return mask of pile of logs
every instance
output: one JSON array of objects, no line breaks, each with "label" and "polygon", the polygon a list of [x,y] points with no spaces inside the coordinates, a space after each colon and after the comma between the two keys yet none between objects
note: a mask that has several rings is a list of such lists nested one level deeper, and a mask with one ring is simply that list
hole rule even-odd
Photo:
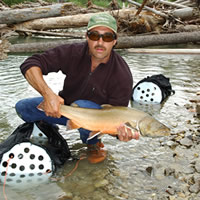
[{"label": "pile of logs", "polygon": [[[191,42],[196,43],[200,42],[200,10],[199,8],[200,0],[177,0],[173,2],[166,0],[143,0],[142,5],[132,0],[126,0],[126,8],[120,8],[116,0],[112,0],[110,4],[107,8],[102,8],[94,5],[91,0],[88,0],[88,8],[80,8],[69,2],[65,3],[50,4],[42,0],[38,0],[37,3],[24,5],[20,4],[13,7],[8,7],[0,0],[0,37],[1,41],[8,39],[13,35],[44,35],[67,38],[69,42],[69,38],[78,39],[83,39],[85,34],[84,32],[68,32],[67,30],[71,28],[86,27],[90,17],[96,12],[108,12],[114,16],[118,23],[119,33],[119,37],[117,48],[143,47],[167,44],[174,44]],[[25,45],[20,47],[16,45],[9,45],[9,52],[25,52],[30,51],[29,45],[28,43],[27,50]],[[53,43],[44,48],[37,44],[38,48],[32,48],[32,51],[42,51],[57,44]],[[0,51],[2,46],[0,42]],[[22,7],[26,5],[26,9]]]}]

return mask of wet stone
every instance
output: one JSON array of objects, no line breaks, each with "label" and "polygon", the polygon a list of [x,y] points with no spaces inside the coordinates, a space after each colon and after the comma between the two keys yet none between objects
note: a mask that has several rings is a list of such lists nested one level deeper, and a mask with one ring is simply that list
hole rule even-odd
[{"label": "wet stone", "polygon": [[200,173],[200,162],[197,162],[195,166],[196,171],[199,173]]},{"label": "wet stone", "polygon": [[73,199],[71,198],[73,198],[73,194],[70,192],[65,192],[65,194],[63,194],[60,196],[59,196],[57,200]]},{"label": "wet stone", "polygon": [[200,115],[200,104],[197,104],[196,107],[196,111],[197,115]]},{"label": "wet stone", "polygon": [[78,196],[76,196],[72,199],[75,200],[82,200],[82,198]]},{"label": "wet stone", "polygon": [[147,166],[146,171],[149,176],[151,176],[153,171],[153,167],[149,166],[151,167],[148,167]]},{"label": "wet stone", "polygon": [[185,174],[193,174],[195,171],[194,167],[192,166],[194,165],[189,165],[186,167],[184,167],[184,170]]},{"label": "wet stone", "polygon": [[128,199],[129,197],[129,195],[125,193],[121,193],[120,196],[122,199]]},{"label": "wet stone", "polygon": [[187,181],[187,182],[189,185],[193,185],[195,183],[193,174],[192,176],[189,177]]},{"label": "wet stone", "polygon": [[109,182],[105,179],[98,181],[95,183],[95,186],[96,188],[103,187],[109,184]]},{"label": "wet stone", "polygon": [[170,168],[166,168],[164,171],[164,175],[167,176],[173,176],[175,173],[175,169]]},{"label": "wet stone", "polygon": [[166,146],[165,145],[173,149],[178,145],[177,142],[170,140],[169,141],[165,141],[161,143],[162,146]]},{"label": "wet stone", "polygon": [[170,185],[166,190],[167,193],[171,195],[174,195],[175,193],[174,187],[173,189]]},{"label": "wet stone", "polygon": [[195,184],[190,186],[189,189],[190,192],[194,193],[198,193],[200,190],[200,185],[198,181],[196,184],[195,182]]},{"label": "wet stone", "polygon": [[188,148],[192,146],[193,145],[193,141],[187,137],[184,138],[180,140],[180,144],[187,147]]},{"label": "wet stone", "polygon": [[177,200],[177,197],[175,196],[169,196],[169,200]]},{"label": "wet stone", "polygon": [[65,194],[65,195],[59,197],[57,200],[64,200],[69,199],[73,199],[73,194],[70,192],[66,193]]}]

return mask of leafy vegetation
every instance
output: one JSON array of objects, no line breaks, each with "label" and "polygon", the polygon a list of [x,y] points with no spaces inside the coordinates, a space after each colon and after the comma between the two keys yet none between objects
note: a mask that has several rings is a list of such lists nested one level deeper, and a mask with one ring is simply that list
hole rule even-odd
[{"label": "leafy vegetation", "polygon": [[[16,4],[18,4],[26,2],[35,2],[38,0],[27,0],[29,1],[25,0],[3,0],[6,4],[10,6]],[[111,1],[112,0],[92,0],[92,3],[98,6],[107,7]],[[88,0],[64,0],[67,2],[73,2],[77,4],[77,5],[84,6],[87,4]],[[45,0],[48,2],[58,2],[58,0]],[[117,0],[120,6],[121,4],[122,6],[122,2],[121,0]],[[142,2],[142,0],[138,0],[138,2]]]},{"label": "leafy vegetation", "polygon": [[[29,1],[25,0],[3,0],[7,5],[12,6],[10,5],[18,4],[26,2],[35,2],[38,0],[27,0]],[[92,0],[92,3],[98,6],[107,7],[111,1],[112,0]],[[64,0],[67,2],[73,2],[80,6],[85,6],[87,4],[88,0]],[[60,0],[45,0],[48,2],[57,2]],[[121,5],[122,7],[122,2],[121,0],[117,0],[120,6]],[[144,1],[142,0],[134,0],[137,2],[141,3]],[[171,0],[169,1],[173,1],[175,0]]]}]

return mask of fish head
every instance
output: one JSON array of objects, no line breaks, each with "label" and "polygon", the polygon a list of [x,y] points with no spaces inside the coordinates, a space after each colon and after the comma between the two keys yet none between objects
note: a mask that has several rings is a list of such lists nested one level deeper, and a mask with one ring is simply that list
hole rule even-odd
[{"label": "fish head", "polygon": [[150,116],[146,116],[146,117],[142,119],[139,123],[139,127],[141,135],[145,136],[154,137],[169,136],[170,134],[170,129],[166,126],[157,120]]}]

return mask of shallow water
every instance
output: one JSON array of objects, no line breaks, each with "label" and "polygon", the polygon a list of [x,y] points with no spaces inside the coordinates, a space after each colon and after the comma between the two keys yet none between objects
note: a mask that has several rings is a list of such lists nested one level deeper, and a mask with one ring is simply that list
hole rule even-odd
[{"label": "shallow water", "polygon": [[[23,200],[52,200],[56,199],[93,200],[127,199],[132,200],[144,200],[153,199],[157,195],[164,196],[168,186],[182,185],[181,181],[170,176],[164,176],[163,171],[166,166],[172,166],[176,165],[177,168],[183,168],[189,164],[190,157],[182,155],[178,160],[174,160],[174,151],[167,146],[161,144],[169,139],[167,138],[142,138],[138,141],[132,141],[125,143],[119,141],[109,136],[104,136],[103,141],[108,152],[107,158],[105,162],[95,165],[89,164],[87,160],[81,160],[77,169],[71,176],[65,177],[75,166],[76,162],[71,160],[58,170],[54,176],[57,180],[51,180],[44,184],[31,188],[14,189],[6,185],[6,194],[8,199]],[[189,100],[196,97],[195,93],[200,89],[200,55],[161,55],[133,54],[127,50],[119,51],[131,68],[135,84],[144,77],[161,73],[170,78],[172,86],[176,93],[168,98],[162,105],[145,105],[133,104],[133,106],[148,112],[165,124],[169,126],[174,134],[184,130],[189,131],[192,127],[186,123],[189,120],[199,125],[199,119],[193,117],[194,113],[190,112],[185,108],[185,104],[189,104]],[[14,130],[19,125],[24,122],[16,115],[14,107],[16,102],[20,99],[39,95],[27,83],[19,71],[19,66],[28,55],[9,55],[7,60],[0,61],[0,89],[1,93],[0,98],[1,103],[0,112],[0,141],[5,140]],[[66,138],[73,154],[71,155],[80,157],[86,154],[86,147],[82,145],[77,132],[66,132],[65,127],[60,127],[61,134]],[[56,93],[62,88],[63,75],[60,73],[56,74],[52,74],[45,78]],[[3,186],[0,184],[0,200],[6,199],[3,196]]]}]

